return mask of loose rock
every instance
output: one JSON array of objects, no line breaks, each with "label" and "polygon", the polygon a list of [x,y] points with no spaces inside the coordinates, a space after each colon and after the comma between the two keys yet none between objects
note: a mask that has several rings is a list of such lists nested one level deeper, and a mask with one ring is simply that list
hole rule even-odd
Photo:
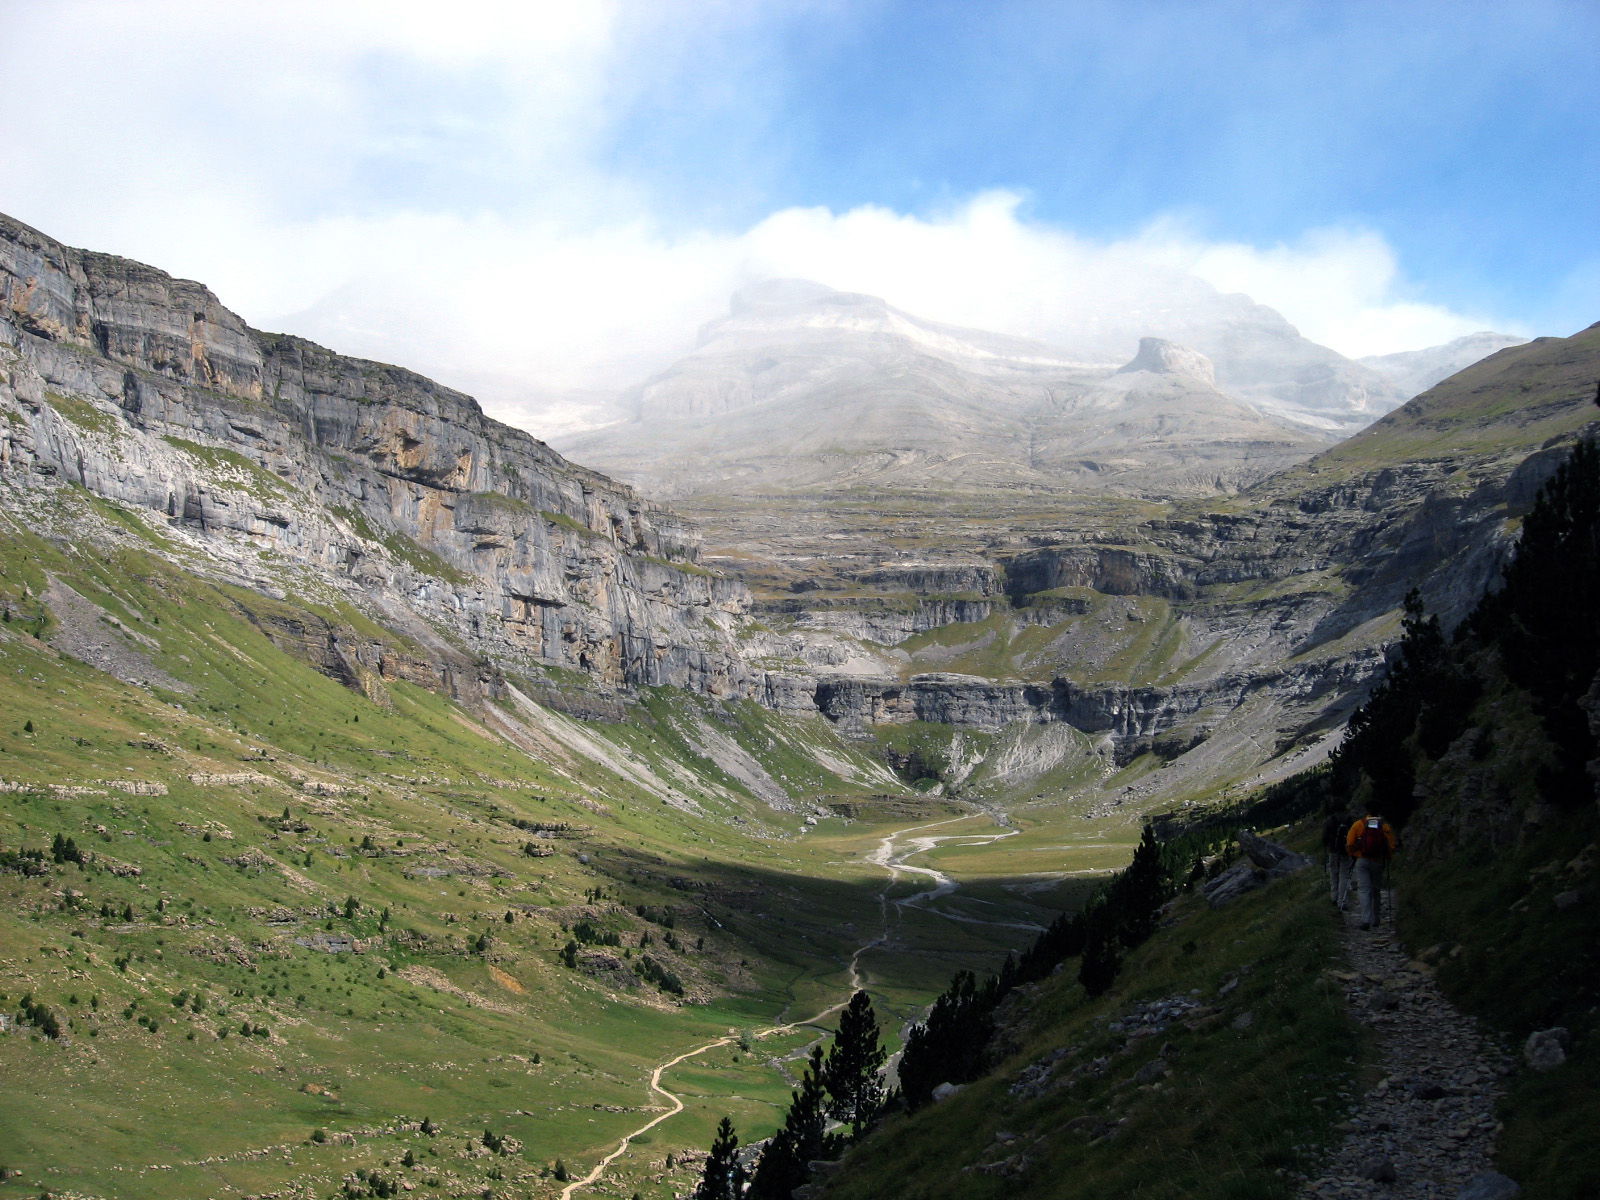
[{"label": "loose rock", "polygon": [[[1329,975],[1342,982],[1350,1011],[1363,1017],[1364,1037],[1371,1039],[1387,1076],[1362,1097],[1335,1127],[1344,1137],[1331,1158],[1297,1193],[1304,1200],[1481,1200],[1462,1195],[1466,1185],[1492,1173],[1496,1123],[1495,1108],[1510,1061],[1475,1025],[1443,996],[1430,973],[1413,970],[1388,926],[1361,933],[1346,916],[1346,942],[1349,970]],[[1504,1200],[1490,1192],[1482,1200]]]},{"label": "loose rock", "polygon": [[1458,1194],[1456,1200],[1512,1200],[1520,1194],[1520,1185],[1508,1177],[1493,1171],[1488,1171],[1475,1176]]},{"label": "loose rock", "polygon": [[1560,1026],[1530,1034],[1524,1046],[1523,1056],[1528,1066],[1537,1071],[1548,1072],[1562,1065],[1566,1060],[1566,1047],[1571,1034]]}]

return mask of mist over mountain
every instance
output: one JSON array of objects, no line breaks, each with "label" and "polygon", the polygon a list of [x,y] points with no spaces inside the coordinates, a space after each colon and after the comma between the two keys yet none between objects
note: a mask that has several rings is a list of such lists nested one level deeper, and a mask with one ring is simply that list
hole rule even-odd
[{"label": "mist over mountain", "polygon": [[927,321],[873,298],[791,279],[754,285],[734,296],[728,316],[706,325],[696,350],[637,389],[623,402],[629,418],[604,429],[559,437],[564,449],[657,494],[847,486],[1065,486],[1157,495],[1232,490],[1303,457],[1400,402],[1401,397],[1377,375],[1306,341],[1268,310],[1210,293],[1210,307],[1159,322],[1160,329],[1182,328],[1191,340],[1181,344],[1147,333],[1131,339],[1107,317],[1068,348]]},{"label": "mist over mountain", "polygon": [[[792,281],[749,289],[688,358],[638,389],[621,454],[677,490],[704,525],[486,415],[474,399],[412,372],[250,327],[203,286],[0,219],[0,953],[10,971],[0,1065],[33,1085],[0,1101],[9,1146],[0,1195],[72,1194],[204,1199],[216,1195],[572,1195],[578,1168],[620,1194],[684,1194],[725,1104],[753,1142],[777,1126],[792,1082],[772,1061],[798,1063],[849,987],[870,990],[890,1031],[917,1019],[952,970],[991,965],[1073,911],[1132,853],[1146,817],[1256,794],[1324,762],[1383,671],[1408,591],[1453,621],[1495,580],[1519,525],[1574,441],[1594,434],[1600,328],[1498,350],[1339,442],[1331,429],[1372,403],[1366,380],[1247,305],[1204,338],[1142,334],[1112,358],[924,321],[874,299]],[[1327,937],[1280,937],[1255,910],[1189,940],[1163,990],[1212,989],[1284,1038],[1295,1031],[1261,989],[1282,976],[1338,1008],[1315,962],[1277,962],[1244,936],[1315,950]],[[1340,1037],[1322,1066],[1285,1071],[1312,1133],[1237,1161],[1266,1184],[1334,1122],[1320,1100],[1357,1070]],[[1564,876],[1588,879],[1578,843],[1540,815],[1536,746],[1511,725],[1515,794]],[[1174,1065],[1115,1060],[1159,1123],[1167,1075],[1209,1083],[1179,1052]],[[1438,760],[1472,784],[1464,804],[1504,789],[1478,735]],[[1031,1092],[1030,1139],[1106,1140]],[[985,1129],[981,1146],[923,1162],[959,1193],[1001,1136]],[[672,1072],[693,1058],[705,1066],[694,1103],[670,1110]],[[993,1188],[1053,1196],[1016,1161]],[[1068,1061],[1076,1031],[1040,1046],[1028,1069]],[[1211,1023],[1217,1054],[1234,1055],[1242,1026]],[[1541,903],[1587,912],[1578,884]],[[1129,1140],[1105,1153],[1146,1173]],[[1221,1107],[1253,1114],[1257,1087]],[[1309,895],[1292,921],[1314,929]]]},{"label": "mist over mountain", "polygon": [[1528,339],[1487,331],[1482,331],[1461,337],[1443,345],[1378,356],[1366,356],[1357,361],[1382,374],[1408,395],[1419,394],[1437,383],[1500,350],[1523,343]]}]

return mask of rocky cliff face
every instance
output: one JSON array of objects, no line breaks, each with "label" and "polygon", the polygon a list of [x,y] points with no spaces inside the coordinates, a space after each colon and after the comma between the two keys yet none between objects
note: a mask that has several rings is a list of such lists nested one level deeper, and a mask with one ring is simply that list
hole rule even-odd
[{"label": "rocky cliff face", "polygon": [[[1492,577],[1511,525],[1569,440],[1590,418],[1600,330],[1501,351],[1338,447],[1222,502],[1120,505],[1044,492],[1023,524],[1011,518],[1017,492],[972,494],[954,515],[936,490],[910,504],[870,491],[845,499],[895,550],[840,559],[830,507],[807,513],[812,541],[783,585],[753,603],[744,585],[698,565],[698,534],[682,519],[482,413],[472,399],[409,372],[249,328],[201,286],[122,259],[69,249],[24,226],[0,220],[0,483],[11,518],[65,538],[94,536],[54,516],[48,498],[71,484],[137,515],[187,567],[270,594],[311,600],[298,616],[257,615],[273,639],[354,686],[397,677],[480,698],[511,676],[522,691],[592,715],[621,717],[629,690],[663,684],[827,720],[860,737],[881,725],[917,721],[988,732],[1014,727],[1069,726],[1106,741],[1118,761],[1151,749],[1165,758],[1207,744],[1214,771],[1259,763],[1308,727],[1330,729],[1375,669],[1401,594],[1419,584],[1433,606],[1452,616]],[[1184,435],[1158,414],[1176,395],[1210,394],[1205,357],[1154,340],[1122,371],[1082,390],[1079,407],[1144,405],[1177,442]],[[893,311],[845,296],[830,321],[889,321]],[[792,327],[792,307],[818,303],[811,293],[738,316]],[[395,636],[366,637],[334,614],[350,601]],[[1052,434],[1038,427],[1032,452],[1042,462]]]},{"label": "rocky cliff face", "polygon": [[728,631],[748,605],[743,587],[697,567],[697,537],[684,521],[603,476],[576,466],[530,436],[486,418],[472,399],[402,369],[344,357],[302,340],[252,331],[202,286],[120,258],[68,249],[24,225],[0,221],[1,473],[11,488],[68,483],[151,516],[203,552],[196,565],[267,590],[284,590],[295,570],[381,614],[440,658],[439,677],[463,678],[463,659],[539,677],[546,666],[573,668],[604,689],[668,683],[716,695],[741,694],[749,683]]}]

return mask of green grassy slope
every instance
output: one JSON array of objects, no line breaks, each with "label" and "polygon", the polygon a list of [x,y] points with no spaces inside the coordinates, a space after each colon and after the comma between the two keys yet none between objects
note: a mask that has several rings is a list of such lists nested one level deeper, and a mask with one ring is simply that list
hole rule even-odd
[{"label": "green grassy slope", "polygon": [[1337,925],[1328,912],[1319,873],[1307,871],[1212,912],[1194,894],[1180,900],[1167,927],[1129,956],[1113,990],[1091,1001],[1077,981],[1075,959],[1047,981],[1022,989],[1001,1010],[1003,1058],[989,1075],[917,1115],[893,1117],[845,1159],[823,1193],[832,1200],[1034,1197],[1133,1196],[1190,1200],[1286,1196],[1285,1173],[1313,1165],[1360,1070],[1356,1036],[1329,968],[1336,954]]},{"label": "green grassy slope", "polygon": [[1600,357],[1600,327],[1592,327],[1567,338],[1543,338],[1499,352],[1453,376],[1333,448],[1261,485],[1256,491],[1278,495],[1325,484],[1372,469],[1406,463],[1439,462],[1465,477],[1487,462],[1518,460],[1550,440],[1568,436],[1594,418],[1595,361]]},{"label": "green grassy slope", "polygon": [[[656,693],[622,726],[533,712],[511,699],[480,713],[394,677],[335,681],[274,643],[285,628],[324,629],[407,647],[357,614],[203,581],[153,555],[142,525],[130,517],[115,550],[57,543],[10,525],[0,551],[0,1012],[25,1018],[0,1037],[0,1075],[28,1083],[0,1095],[1,1196],[331,1195],[357,1169],[407,1179],[422,1194],[556,1194],[555,1165],[586,1166],[650,1116],[650,1066],[710,1038],[816,1013],[846,995],[850,954],[885,934],[885,872],[863,858],[890,831],[928,821],[992,822],[899,788],[877,762],[815,722],[782,722],[751,705],[718,709],[680,693]],[[647,1196],[667,1196],[683,1177],[665,1169],[666,1154],[703,1144],[729,1105],[749,1127],[775,1123],[790,1083],[772,1063],[810,1039],[804,1032],[687,1064],[682,1087],[690,1107],[618,1163],[618,1177]],[[892,908],[891,937],[859,958],[888,1018],[909,1018],[961,963],[1026,935]],[[791,812],[758,797],[731,745],[790,790]],[[1052,900],[993,889],[1006,914],[1047,920]],[[128,684],[51,645],[70,632],[80,650],[147,684]],[[847,809],[800,835],[800,801]],[[56,499],[114,524],[119,514],[67,490]],[[513,1154],[486,1150],[484,1131],[522,1143]],[[908,876],[887,895],[908,895],[926,885]]]}]

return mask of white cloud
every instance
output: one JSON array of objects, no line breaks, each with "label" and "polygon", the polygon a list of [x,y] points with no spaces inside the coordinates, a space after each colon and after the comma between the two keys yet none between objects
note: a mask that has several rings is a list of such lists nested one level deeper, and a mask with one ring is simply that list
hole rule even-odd
[{"label": "white cloud", "polygon": [[1152,260],[1197,275],[1222,291],[1243,293],[1282,312],[1307,337],[1352,357],[1421,348],[1494,326],[1494,318],[1460,313],[1410,298],[1412,290],[1403,277],[1395,251],[1379,233],[1357,227],[1316,229],[1305,232],[1294,244],[1258,247],[1236,242],[1209,242],[1187,231],[1180,221],[1169,219],[1152,223],[1135,243]]},{"label": "white cloud", "polygon": [[[1282,247],[1214,243],[1166,219],[1121,242],[1095,242],[1027,216],[1024,196],[989,191],[921,216],[868,205],[847,210],[784,208],[742,229],[707,231],[661,225],[642,186],[612,165],[608,145],[620,113],[657,80],[693,74],[706,38],[745,36],[767,10],[806,9],[809,0],[743,4],[460,0],[446,7],[414,0],[216,4],[203,0],[62,0],[4,8],[0,74],[15,81],[40,78],[40,64],[70,64],[74,87],[12,86],[0,100],[0,160],[7,162],[7,210],[72,243],[124,253],[206,282],[250,320],[493,391],[507,412],[516,394],[626,385],[690,347],[698,325],[724,312],[729,293],[755,277],[796,276],[879,295],[920,316],[1052,340],[1080,339],[1114,307],[1170,308],[1198,278],[1277,308],[1309,337],[1355,355],[1441,342],[1486,322],[1416,300],[1385,240],[1364,229],[1313,231]],[[707,71],[708,105],[738,102],[713,80],[759,76],[760,38],[749,39],[738,62]]]},{"label": "white cloud", "polygon": [[1090,348],[1109,360],[1130,354],[1138,319],[1110,318],[1112,312],[1139,312],[1155,324],[1210,292],[1197,278],[1225,292],[1242,291],[1280,311],[1307,336],[1353,356],[1435,344],[1485,326],[1487,321],[1407,299],[1392,250],[1371,231],[1317,231],[1293,247],[1208,243],[1165,221],[1126,241],[1101,244],[1022,218],[1016,195],[992,192],[930,218],[870,206],[836,214],[824,209],[786,209],[739,233],[671,235],[643,221],[578,230],[561,223],[432,215],[324,222],[279,233],[322,273],[317,286],[277,321],[349,352],[396,360],[480,391],[508,414],[517,395],[539,396],[566,389],[624,387],[690,349],[699,325],[725,312],[728,296],[745,282],[764,277],[807,277],[838,288],[875,294],[919,316]]}]

